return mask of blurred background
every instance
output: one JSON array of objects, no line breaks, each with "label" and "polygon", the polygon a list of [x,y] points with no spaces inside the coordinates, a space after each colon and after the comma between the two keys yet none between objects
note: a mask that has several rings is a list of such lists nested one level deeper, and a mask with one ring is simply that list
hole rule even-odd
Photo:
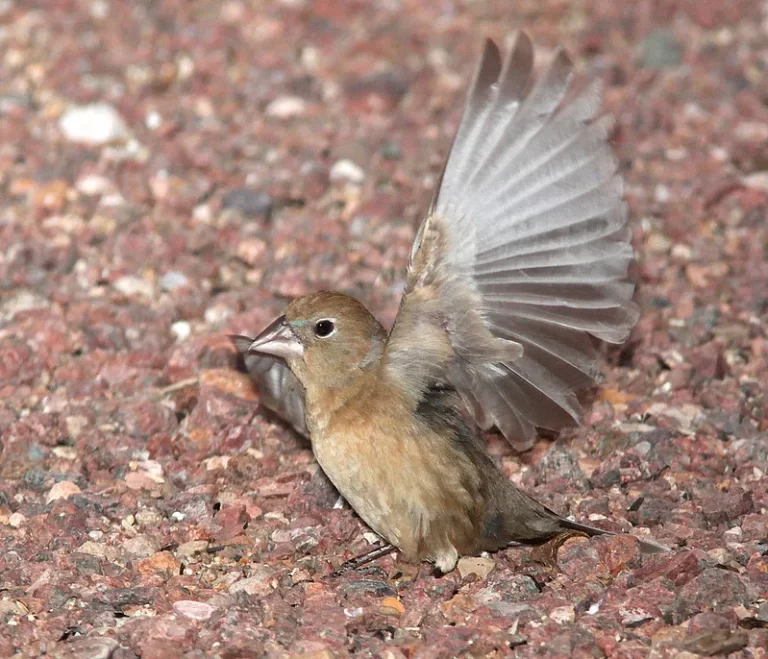
[{"label": "blurred background", "polygon": [[[580,72],[605,79],[605,108],[619,117],[616,138],[640,247],[647,247],[649,278],[663,277],[654,255],[702,230],[698,208],[709,203],[708,217],[721,211],[711,196],[741,177],[768,169],[767,11],[764,1],[746,0],[735,3],[660,0],[619,3],[610,0],[485,2],[362,1],[358,0],[209,1],[5,0],[0,5],[0,117],[0,184],[6,209],[1,242],[25,248],[0,262],[2,278],[48,299],[77,262],[78,295],[90,286],[116,292],[157,304],[168,317],[216,328],[231,314],[265,308],[256,325],[276,310],[270,300],[334,284],[362,296],[390,320],[414,228],[428,200],[459,115],[465,88],[485,35],[503,42],[517,28],[531,33],[542,63],[559,47],[567,48]],[[767,187],[764,178],[753,181],[759,194]]]}]

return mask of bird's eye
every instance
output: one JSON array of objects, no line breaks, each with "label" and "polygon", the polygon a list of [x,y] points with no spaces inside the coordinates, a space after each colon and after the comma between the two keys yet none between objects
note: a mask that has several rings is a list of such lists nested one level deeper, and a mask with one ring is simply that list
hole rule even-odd
[{"label": "bird's eye", "polygon": [[330,336],[335,330],[335,325],[333,321],[328,319],[323,319],[316,322],[314,329],[315,334],[317,337],[324,338]]}]

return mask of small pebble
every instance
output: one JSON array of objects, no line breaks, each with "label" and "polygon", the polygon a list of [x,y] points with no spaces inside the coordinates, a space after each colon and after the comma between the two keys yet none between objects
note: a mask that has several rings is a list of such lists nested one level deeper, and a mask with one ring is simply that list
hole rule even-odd
[{"label": "small pebble", "polygon": [[209,604],[190,600],[178,600],[173,605],[173,611],[177,614],[195,620],[204,621],[209,619],[215,610],[215,608]]},{"label": "small pebble", "polygon": [[744,534],[742,529],[737,526],[726,530],[724,534],[726,542],[740,542],[743,538]]},{"label": "small pebble", "polygon": [[177,321],[171,325],[171,330],[178,340],[182,341],[189,337],[191,333],[191,326],[189,322],[185,321]]},{"label": "small pebble", "polygon": [[306,107],[306,103],[302,98],[294,96],[280,96],[268,104],[265,111],[267,116],[283,119],[300,116],[304,114]]},{"label": "small pebble", "polygon": [[162,117],[159,113],[155,111],[150,111],[147,115],[145,119],[145,124],[148,129],[153,130],[157,130],[162,124]]},{"label": "small pebble", "polygon": [[251,568],[249,577],[236,582],[230,586],[230,593],[244,592],[250,595],[265,595],[273,590],[271,582],[274,572],[273,568],[266,565],[256,565]]},{"label": "small pebble", "polygon": [[763,192],[768,192],[768,171],[761,171],[763,172],[758,172],[744,176],[741,180],[746,187]]},{"label": "small pebble", "polygon": [[50,503],[53,501],[60,499],[66,499],[73,495],[81,492],[80,488],[74,483],[70,481],[60,481],[53,486],[49,492],[46,499],[46,503]]},{"label": "small pebble", "polygon": [[734,135],[739,142],[752,143],[764,141],[768,138],[768,123],[757,122],[753,121],[745,121],[737,124],[734,131]]},{"label": "small pebble", "polygon": [[159,543],[153,538],[143,535],[138,535],[122,543],[122,551],[128,558],[139,559],[148,558],[160,550]]},{"label": "small pebble", "polygon": [[496,562],[492,558],[476,557],[461,557],[458,562],[457,567],[461,577],[464,578],[471,574],[477,575],[482,580],[486,579],[496,566]]},{"label": "small pebble", "polygon": [[[78,415],[74,415],[65,417],[66,428],[70,438],[75,439],[79,437],[84,429],[89,423],[86,417]],[[77,450],[73,447],[64,446],[54,449],[55,454],[59,457],[70,460],[74,460],[77,456]],[[56,449],[61,449],[57,453]]]},{"label": "small pebble", "polygon": [[281,543],[288,542],[292,539],[290,530],[278,529],[271,534],[271,539],[275,542]]},{"label": "small pebble", "polygon": [[267,251],[267,244],[262,240],[255,238],[247,238],[239,242],[237,249],[237,256],[248,265],[252,267],[263,265],[265,255]]},{"label": "small pebble", "polygon": [[333,181],[346,181],[355,184],[361,184],[365,179],[365,171],[358,165],[350,160],[345,159],[335,162],[330,171],[330,179]]},{"label": "small pebble", "polygon": [[126,474],[125,479],[126,486],[130,489],[135,490],[145,490],[150,491],[157,488],[157,482],[147,474],[142,472],[131,472]]},{"label": "small pebble", "polygon": [[654,619],[653,615],[641,608],[633,608],[629,609],[620,609],[620,613],[622,617],[621,620],[622,625],[632,628],[640,625],[645,622]]},{"label": "small pebble", "polygon": [[19,292],[0,303],[0,315],[9,321],[17,314],[35,309],[43,309],[50,306],[50,302],[42,297],[26,291]]},{"label": "small pebble", "polygon": [[205,552],[209,545],[208,541],[202,540],[193,540],[180,544],[176,551],[177,556],[181,558],[189,558],[199,553]]},{"label": "small pebble", "polygon": [[233,314],[230,307],[225,305],[215,305],[207,308],[204,313],[204,318],[207,324],[215,326],[220,324]]},{"label": "small pebble", "polygon": [[381,600],[380,604],[384,613],[391,614],[399,616],[405,613],[405,607],[399,599],[395,597],[386,597]]},{"label": "small pebble", "polygon": [[171,271],[162,275],[159,280],[158,283],[161,289],[165,291],[172,291],[178,288],[184,288],[190,286],[190,282],[188,278],[184,273],[176,271]]},{"label": "small pebble", "polygon": [[201,222],[206,224],[210,223],[213,217],[212,213],[211,208],[208,204],[200,204],[194,207],[192,212],[192,216],[196,221]]},{"label": "small pebble", "polygon": [[575,621],[575,611],[573,606],[562,606],[554,609],[550,612],[549,617],[559,624],[569,623]]},{"label": "small pebble", "polygon": [[226,469],[232,456],[223,456],[213,456],[205,461],[207,471],[212,471],[222,469]]},{"label": "small pebble", "polygon": [[11,514],[8,520],[9,525],[13,528],[18,528],[23,525],[27,518],[21,513],[16,512]]},{"label": "small pebble", "polygon": [[98,558],[106,558],[106,547],[104,543],[96,542],[89,540],[80,545],[77,549],[78,552],[94,556]]},{"label": "small pebble", "polygon": [[141,278],[129,275],[120,278],[114,282],[114,288],[126,296],[131,296],[140,295],[148,298],[152,298],[154,294],[154,287],[152,283]]},{"label": "small pebble", "polygon": [[66,139],[74,142],[97,146],[126,140],[129,136],[126,124],[120,115],[114,107],[105,103],[95,103],[90,105],[76,106],[69,109],[59,119],[59,127]]}]

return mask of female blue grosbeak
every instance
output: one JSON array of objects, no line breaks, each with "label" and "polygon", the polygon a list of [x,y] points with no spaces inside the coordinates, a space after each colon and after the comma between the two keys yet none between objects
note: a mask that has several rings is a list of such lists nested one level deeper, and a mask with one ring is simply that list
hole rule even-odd
[{"label": "female blue grosbeak", "polygon": [[598,372],[593,337],[612,343],[624,341],[638,317],[627,270],[633,256],[617,164],[608,145],[611,118],[592,119],[601,104],[597,82],[569,94],[573,67],[561,50],[539,80],[532,84],[533,47],[527,35],[520,33],[504,63],[495,44],[488,40],[436,193],[412,247],[404,295],[392,330],[388,333],[360,302],[345,294],[325,291],[295,299],[257,338],[232,337],[261,386],[262,400],[310,437],[317,460],[335,486],[365,522],[410,560],[432,560],[443,573],[454,568],[459,555],[496,550],[514,541],[538,542],[572,529],[592,535],[605,532],[564,519],[510,483],[488,455],[477,429],[496,427],[518,450],[530,447],[537,427],[556,429],[578,422],[581,410],[574,391],[594,380]]}]

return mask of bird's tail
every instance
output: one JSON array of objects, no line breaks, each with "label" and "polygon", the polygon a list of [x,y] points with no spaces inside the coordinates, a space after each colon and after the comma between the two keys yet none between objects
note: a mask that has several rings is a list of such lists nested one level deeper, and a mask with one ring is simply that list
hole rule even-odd
[{"label": "bird's tail", "polygon": [[[590,536],[601,535],[618,535],[609,531],[571,521],[564,518],[560,518],[561,526],[567,529],[581,532]],[[639,545],[640,551],[645,554],[652,554],[670,551],[667,547],[652,541],[644,540],[637,538]]]}]

